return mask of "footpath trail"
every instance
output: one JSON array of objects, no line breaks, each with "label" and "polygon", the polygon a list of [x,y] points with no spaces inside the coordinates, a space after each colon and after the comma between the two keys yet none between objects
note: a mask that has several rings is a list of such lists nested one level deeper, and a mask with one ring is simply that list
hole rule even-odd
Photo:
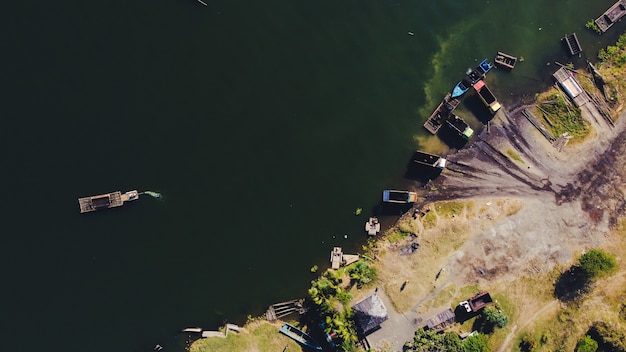
[{"label": "footpath trail", "polygon": [[523,320],[517,322],[517,324],[513,325],[503,344],[499,349],[498,352],[503,352],[510,351],[510,345],[513,339],[518,333],[518,331],[523,331],[526,327],[539,318],[548,312],[558,307],[559,301],[557,300],[553,300],[543,306],[538,310],[531,316]]}]

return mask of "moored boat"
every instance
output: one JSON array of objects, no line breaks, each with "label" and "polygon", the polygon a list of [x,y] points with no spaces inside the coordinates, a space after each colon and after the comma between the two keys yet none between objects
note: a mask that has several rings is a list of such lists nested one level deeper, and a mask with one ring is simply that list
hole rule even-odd
[{"label": "moored boat", "polygon": [[455,98],[461,96],[471,88],[471,86],[483,78],[494,66],[485,58],[477,67],[468,71],[465,78],[460,81],[453,89],[452,93],[452,97]]},{"label": "moored boat", "polygon": [[299,343],[307,347],[317,350],[322,350],[322,346],[312,337],[308,334],[301,330],[287,323],[285,323],[279,331],[283,334],[289,337]]},{"label": "moored boat", "polygon": [[417,199],[417,193],[408,191],[398,190],[383,190],[383,202],[394,203],[403,203],[407,204],[411,203],[415,203]]},{"label": "moored boat", "polygon": [[365,231],[371,236],[375,236],[379,231],[380,233],[380,223],[377,217],[370,217],[368,222],[365,223]]},{"label": "moored boat", "polygon": [[482,101],[489,109],[492,114],[498,111],[501,107],[500,103],[498,102],[496,98],[486,85],[483,80],[478,81],[473,87]]},{"label": "moored boat", "polygon": [[460,136],[468,140],[472,137],[474,131],[464,120],[454,114],[453,117],[446,121],[448,126],[453,130]]},{"label": "moored boat", "polygon": [[494,61],[497,66],[506,67],[504,68],[512,69],[514,68],[517,61],[517,57],[512,56],[502,52],[498,51]]},{"label": "moored boat", "polygon": [[439,169],[444,169],[446,165],[447,161],[446,159],[436,155],[420,151],[416,151],[413,155],[412,162],[413,164]]}]

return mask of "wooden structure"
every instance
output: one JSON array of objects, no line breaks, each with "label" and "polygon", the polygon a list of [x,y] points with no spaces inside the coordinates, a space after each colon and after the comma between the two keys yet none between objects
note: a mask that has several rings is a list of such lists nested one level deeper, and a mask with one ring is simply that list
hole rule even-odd
[{"label": "wooden structure", "polygon": [[480,99],[484,104],[489,109],[492,114],[496,113],[501,107],[500,103],[499,103],[494,95],[486,85],[482,79],[472,86],[478,95]]},{"label": "wooden structure", "polygon": [[122,206],[124,202],[132,201],[138,199],[139,195],[137,191],[133,190],[123,194],[119,191],[109,193],[95,196],[80,198],[78,200],[80,208],[80,213],[85,213],[94,211],[99,210]]},{"label": "wooden structure", "polygon": [[582,52],[582,48],[575,33],[571,33],[573,34],[568,34],[562,39],[569,51],[569,52],[572,56],[580,54]]},{"label": "wooden structure", "polygon": [[530,110],[526,109],[522,110],[522,115],[527,118],[528,121],[535,126],[544,137],[550,142],[555,142],[556,139],[552,134],[534,115]]},{"label": "wooden structure", "polygon": [[303,299],[296,299],[271,305],[266,312],[266,319],[271,322],[275,321],[286,316],[295,312],[297,312],[300,314],[304,314],[305,310],[302,304]]},{"label": "wooden structure", "polygon": [[448,93],[430,116],[423,125],[428,131],[434,135],[436,135],[441,127],[450,116],[453,110],[460,104],[460,100],[455,98],[451,98],[451,94]]},{"label": "wooden structure", "polygon": [[619,0],[614,4],[606,11],[599,17],[594,21],[603,34],[605,32],[624,16],[626,15],[626,0]]},{"label": "wooden structure", "polygon": [[456,321],[456,317],[452,309],[448,308],[448,309],[432,317],[427,320],[427,325],[430,330],[440,331],[444,329],[448,326],[454,324]]},{"label": "wooden structure", "polygon": [[446,121],[446,124],[453,130],[461,137],[465,139],[469,140],[473,134],[473,129],[469,127],[469,125],[461,118],[453,114],[452,114],[451,118]]},{"label": "wooden structure", "polygon": [[489,303],[493,302],[492,298],[488,292],[480,292],[467,300],[459,303],[460,306],[464,307],[467,312],[477,312],[481,310]]},{"label": "wooden structure", "polygon": [[498,51],[494,61],[497,66],[500,67],[504,67],[509,69],[513,69],[514,68],[517,61],[517,57],[512,56],[502,52]]},{"label": "wooden structure", "polygon": [[301,344],[311,349],[316,350],[323,350],[322,346],[312,337],[308,334],[292,325],[285,323],[279,331],[283,334]]},{"label": "wooden structure", "polygon": [[580,107],[589,102],[589,98],[587,94],[581,87],[571,73],[564,67],[562,67],[554,73],[553,76],[559,85],[563,90],[572,100],[576,106]]},{"label": "wooden structure", "polygon": [[354,314],[354,319],[360,333],[365,336],[379,328],[382,323],[388,319],[388,315],[386,307],[378,295],[376,293],[364,299],[353,306],[352,307]]},{"label": "wooden structure", "polygon": [[416,151],[413,155],[412,159],[412,163],[418,165],[436,169],[444,169],[446,165],[447,161],[446,159],[436,155],[420,151]]},{"label": "wooden structure", "polygon": [[334,247],[330,254],[330,256],[331,268],[336,270],[340,267],[343,260],[343,255],[342,248],[340,247]]},{"label": "wooden structure", "polygon": [[365,230],[369,236],[374,236],[380,232],[380,223],[377,217],[370,217],[368,221],[368,222],[365,223]]},{"label": "wooden structure", "polygon": [[384,190],[382,200],[387,203],[411,204],[417,202],[417,193],[409,191],[401,190]]}]

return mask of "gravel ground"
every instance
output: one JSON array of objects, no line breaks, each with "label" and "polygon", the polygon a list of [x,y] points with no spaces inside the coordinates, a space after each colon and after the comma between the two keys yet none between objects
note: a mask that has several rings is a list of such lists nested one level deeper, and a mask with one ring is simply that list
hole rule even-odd
[{"label": "gravel ground", "polygon": [[[369,336],[368,340],[373,348],[401,351],[404,342],[411,340],[415,330],[424,325],[424,320],[441,310],[439,306],[424,310],[422,304],[436,295],[443,287],[461,287],[474,284],[493,285],[500,280],[513,280],[519,277],[550,270],[556,265],[570,263],[576,254],[585,249],[602,245],[610,229],[624,212],[626,168],[624,162],[626,147],[626,113],[622,115],[613,128],[592,109],[584,108],[583,115],[592,126],[594,135],[583,143],[569,144],[559,152],[520,114],[523,107],[507,113],[501,110],[491,122],[489,129],[484,129],[463,149],[448,156],[449,166],[437,180],[423,188],[422,194],[429,202],[464,199],[482,202],[489,198],[521,200],[524,205],[518,212],[499,221],[483,220],[467,229],[472,233],[463,245],[444,259],[446,275],[433,286],[429,294],[413,296],[415,305],[406,312],[396,312],[389,296],[382,290],[378,291],[389,310],[389,320],[382,324],[382,328]],[[404,260],[408,271],[416,264],[409,262],[406,256],[391,253],[394,266]],[[382,277],[380,282],[398,282],[403,278]],[[431,268],[433,277],[441,267],[438,263]],[[408,275],[402,271],[398,275]]]}]

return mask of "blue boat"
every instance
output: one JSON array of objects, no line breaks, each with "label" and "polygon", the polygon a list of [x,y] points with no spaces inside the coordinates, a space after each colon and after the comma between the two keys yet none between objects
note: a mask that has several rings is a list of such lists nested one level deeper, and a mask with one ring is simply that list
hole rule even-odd
[{"label": "blue boat", "polygon": [[306,333],[295,327],[287,323],[286,322],[280,330],[280,334],[281,333],[287,336],[306,347],[317,350],[323,350],[322,347],[316,340]]},{"label": "blue boat", "polygon": [[484,77],[494,66],[487,60],[489,59],[484,59],[475,69],[471,69],[466,73],[466,77],[461,80],[454,88],[452,92],[452,98],[458,97],[462,95],[470,89],[473,85]]}]

